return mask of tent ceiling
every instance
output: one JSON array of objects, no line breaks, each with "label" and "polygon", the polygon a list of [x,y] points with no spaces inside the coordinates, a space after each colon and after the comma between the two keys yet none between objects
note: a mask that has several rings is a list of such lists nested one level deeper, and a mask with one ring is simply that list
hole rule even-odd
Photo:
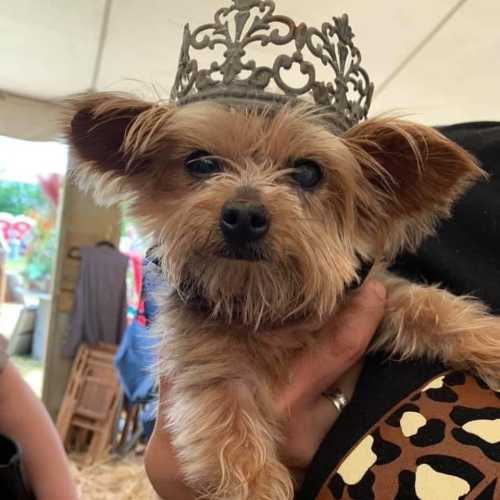
[{"label": "tent ceiling", "polygon": [[68,2],[67,0],[5,0],[0,3],[0,88],[14,93],[42,99],[47,99],[81,91],[90,88],[99,41],[100,28],[104,11],[105,0],[80,0]]},{"label": "tent ceiling", "polygon": [[[0,4],[0,90],[48,101],[95,87],[99,90],[132,90],[150,98],[155,92],[163,97],[167,96],[175,74],[184,22],[189,21],[192,27],[211,20],[214,11],[229,0],[115,0],[108,3],[104,0],[4,0]],[[500,32],[498,28],[500,5],[499,0],[421,0],[417,2],[402,2],[398,0],[338,0],[332,3],[321,0],[277,0],[278,10],[309,24],[319,25],[333,15],[348,12],[367,69],[378,88],[372,110],[377,112],[397,109],[416,114],[414,118],[427,123],[446,123],[465,120],[500,119]],[[443,25],[420,51],[416,50],[444,19]],[[99,39],[104,25],[106,34],[99,65]],[[394,72],[406,59],[408,63],[394,77]],[[109,22],[105,22],[107,5],[109,9]]]}]

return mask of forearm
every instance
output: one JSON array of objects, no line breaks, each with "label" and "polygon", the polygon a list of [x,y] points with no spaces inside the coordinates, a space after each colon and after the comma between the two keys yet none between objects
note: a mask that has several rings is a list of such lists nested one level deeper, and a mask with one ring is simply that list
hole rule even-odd
[{"label": "forearm", "polygon": [[28,480],[35,493],[37,500],[70,500],[77,499],[76,491],[72,481],[66,457],[58,435],[45,408],[18,373],[12,364],[9,363],[0,378],[0,432],[8,436],[19,444],[22,450],[24,464]]}]

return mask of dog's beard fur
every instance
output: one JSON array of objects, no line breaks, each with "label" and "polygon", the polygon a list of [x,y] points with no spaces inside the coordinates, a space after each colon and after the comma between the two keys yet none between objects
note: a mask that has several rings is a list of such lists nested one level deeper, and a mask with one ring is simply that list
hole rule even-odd
[{"label": "dog's beard fur", "polygon": [[[298,195],[287,186],[286,179],[281,187],[277,178],[286,176],[270,168],[259,169],[257,165],[247,165],[244,170],[217,176],[189,194],[181,205],[166,202],[165,213],[170,213],[159,229],[152,229],[159,244],[156,251],[170,282],[187,303],[200,304],[213,318],[220,318],[227,322],[239,322],[256,328],[261,325],[280,323],[292,318],[314,315],[320,317],[331,312],[346,283],[354,280],[356,263],[353,249],[331,217],[329,222],[320,206],[311,206],[305,209],[297,202]],[[249,185],[271,213],[271,229],[264,241],[251,244],[255,259],[237,259],[226,256],[227,247],[219,228],[219,213],[224,202]],[[143,208],[138,208],[131,208],[137,217]],[[324,240],[325,246],[313,245],[317,240]],[[154,207],[149,207],[147,213],[149,217]]]},{"label": "dog's beard fur", "polygon": [[[359,259],[392,258],[399,249],[416,247],[424,235],[431,233],[436,216],[447,216],[452,201],[480,172],[466,153],[429,129],[390,118],[381,118],[355,127],[342,136],[334,134],[326,118],[307,106],[285,107],[280,110],[238,110],[213,103],[198,103],[179,108],[172,106],[154,106],[114,96],[104,95],[85,99],[73,121],[70,137],[74,149],[87,163],[78,167],[76,176],[82,188],[94,190],[100,203],[111,203],[126,199],[129,212],[136,220],[139,228],[157,244],[156,254],[170,283],[188,304],[197,305],[211,316],[227,322],[239,322],[256,329],[259,325],[280,323],[292,318],[323,318],[334,310],[349,284],[356,279]],[[263,241],[251,249],[255,260],[229,259],[219,227],[220,210],[226,201],[238,195],[242,190],[251,192],[271,213],[271,229]],[[220,158],[225,170],[207,180],[195,181],[185,172],[184,159],[194,149],[206,150]],[[290,161],[299,158],[315,160],[323,170],[323,180],[316,190],[307,193],[290,182]],[[388,157],[385,146],[393,148]]]}]

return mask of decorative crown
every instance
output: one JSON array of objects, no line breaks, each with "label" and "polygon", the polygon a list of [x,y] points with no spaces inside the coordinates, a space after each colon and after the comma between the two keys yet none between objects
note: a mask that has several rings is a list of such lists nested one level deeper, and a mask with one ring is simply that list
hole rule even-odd
[{"label": "decorative crown", "polygon": [[[307,97],[312,98],[317,105],[326,108],[336,115],[336,121],[346,128],[366,118],[374,89],[366,71],[361,66],[361,53],[353,43],[354,36],[346,14],[339,18],[333,16],[333,24],[324,22],[320,30],[302,23],[298,24],[288,17],[274,14],[275,4],[273,0],[232,0],[232,6],[221,8],[216,12],[213,23],[203,25],[191,32],[189,25],[185,26],[177,76],[171,93],[171,99],[181,105],[195,101],[207,99],[226,99],[240,101],[258,101],[266,103],[285,103]],[[255,60],[246,58],[248,48],[252,45],[291,46],[287,54],[278,55],[271,66],[258,66]],[[190,50],[214,49],[223,47],[223,61],[213,61],[210,66],[202,69],[196,59],[191,58]],[[332,82],[319,81],[315,64],[319,61],[324,66],[333,69],[334,77]],[[292,69],[298,69],[305,80],[305,84],[292,84],[287,77]]]}]

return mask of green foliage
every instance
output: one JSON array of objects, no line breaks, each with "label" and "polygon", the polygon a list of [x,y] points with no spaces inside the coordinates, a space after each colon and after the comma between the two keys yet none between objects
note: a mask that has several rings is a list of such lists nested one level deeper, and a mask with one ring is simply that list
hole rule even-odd
[{"label": "green foliage", "polygon": [[0,212],[5,212],[15,215],[27,215],[35,221],[35,225],[31,231],[31,235],[26,254],[14,262],[10,262],[10,271],[17,270],[24,280],[28,288],[48,292],[50,288],[51,271],[57,243],[57,236],[55,228],[55,212],[39,185],[9,181],[0,181]]},{"label": "green foliage", "polygon": [[57,235],[54,227],[49,226],[47,223],[38,223],[33,230],[33,238],[28,250],[26,257],[26,266],[22,274],[27,281],[29,288],[36,289],[46,292],[50,291],[50,283],[51,273],[57,242]]},{"label": "green foliage", "polygon": [[7,212],[13,215],[21,215],[25,214],[29,211],[42,209],[47,203],[39,186],[35,185],[8,181],[0,181],[0,212]]}]

